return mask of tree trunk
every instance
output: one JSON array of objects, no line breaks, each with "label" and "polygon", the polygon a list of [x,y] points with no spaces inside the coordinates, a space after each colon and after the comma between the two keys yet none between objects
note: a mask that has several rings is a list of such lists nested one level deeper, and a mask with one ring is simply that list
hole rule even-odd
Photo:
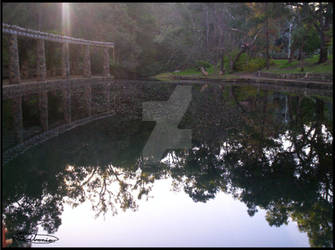
[{"label": "tree trunk", "polygon": [[221,60],[220,61],[220,73],[221,71],[223,75],[225,69],[224,68],[224,52],[223,48],[221,48],[220,55]]},{"label": "tree trunk", "polygon": [[320,54],[318,63],[322,63],[328,60],[327,45],[324,32],[323,31],[320,27],[318,30],[319,30],[320,40]]},{"label": "tree trunk", "polygon": [[328,59],[328,49],[326,45],[322,44],[322,43],[321,41],[320,55],[318,63],[322,63],[327,61]]},{"label": "tree trunk", "polygon": [[208,76],[208,72],[202,67],[200,69],[202,74],[205,76]]},{"label": "tree trunk", "polygon": [[324,10],[327,10],[327,14],[321,18],[323,19],[319,21],[320,25],[318,26],[315,22],[314,25],[319,32],[320,38],[320,55],[318,63],[322,63],[327,61],[328,59],[328,47],[331,39],[329,35],[328,36],[328,32],[330,28],[330,18],[332,18],[332,15],[330,15],[332,7],[332,3],[328,3],[326,8],[320,3],[320,8]]},{"label": "tree trunk", "polygon": [[209,46],[208,47],[209,40],[209,21],[208,16],[209,12],[208,14],[209,10],[208,5],[205,6],[207,6],[206,11],[206,48],[208,52]]},{"label": "tree trunk", "polygon": [[224,74],[225,71],[224,66],[224,33],[222,29],[220,27],[219,33],[220,37],[219,41],[220,53],[219,52],[220,58],[220,74]]},{"label": "tree trunk", "polygon": [[[213,47],[218,48],[219,44],[218,30],[217,24],[215,21],[215,24],[213,26],[213,33],[212,38],[214,42],[214,43]],[[218,61],[219,55],[218,50],[217,52],[217,48],[216,51],[214,61],[215,66],[216,65]],[[217,12],[216,14],[216,9],[214,6],[214,14],[215,20],[216,22],[216,18]]]},{"label": "tree trunk", "polygon": [[268,20],[268,4],[266,1],[265,5],[266,21],[265,25],[266,33],[266,69],[269,69],[269,37]]},{"label": "tree trunk", "polygon": [[304,39],[302,39],[302,41],[300,49],[300,64],[301,72],[304,72],[304,50],[303,52],[304,44]]},{"label": "tree trunk", "polygon": [[299,49],[298,53],[299,51],[297,59],[299,61],[301,61],[302,53],[301,47],[300,45]]},{"label": "tree trunk", "polygon": [[232,55],[230,54],[228,54],[229,64],[229,72],[232,72],[233,70],[233,64]]},{"label": "tree trunk", "polygon": [[288,59],[291,59],[291,55],[292,51],[291,53],[292,39],[292,22],[290,22],[289,25],[289,30],[288,45]]},{"label": "tree trunk", "polygon": [[240,56],[245,52],[245,48],[244,48],[241,50],[240,51],[236,56],[233,61],[232,65],[232,69],[235,70],[237,70],[236,65],[237,62]]},{"label": "tree trunk", "polygon": [[295,48],[292,47],[290,50],[290,52],[288,62],[291,63],[292,61],[295,49]]}]

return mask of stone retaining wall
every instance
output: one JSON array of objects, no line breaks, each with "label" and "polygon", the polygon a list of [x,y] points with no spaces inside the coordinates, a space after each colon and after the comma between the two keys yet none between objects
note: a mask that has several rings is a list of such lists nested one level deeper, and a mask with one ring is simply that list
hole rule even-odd
[{"label": "stone retaining wall", "polygon": [[264,72],[258,71],[256,74],[256,76],[261,77],[273,78],[280,79],[296,79],[313,81],[332,82],[333,80],[333,75],[329,73],[307,73],[309,72],[303,73],[278,73]]}]

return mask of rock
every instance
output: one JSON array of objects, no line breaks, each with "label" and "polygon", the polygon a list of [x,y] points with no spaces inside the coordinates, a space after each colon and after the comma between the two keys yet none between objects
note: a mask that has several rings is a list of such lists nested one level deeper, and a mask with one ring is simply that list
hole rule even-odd
[{"label": "rock", "polygon": [[203,68],[205,67],[201,67],[200,69],[203,75],[208,76],[208,72]]}]

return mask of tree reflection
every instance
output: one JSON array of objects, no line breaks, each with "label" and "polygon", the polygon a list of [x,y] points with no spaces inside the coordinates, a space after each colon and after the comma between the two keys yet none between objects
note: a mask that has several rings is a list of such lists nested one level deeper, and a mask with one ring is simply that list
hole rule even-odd
[{"label": "tree reflection", "polygon": [[[58,185],[58,180],[52,177],[53,173],[49,173],[41,169],[36,168],[30,169],[26,167],[25,162],[21,162],[21,167],[18,169],[13,168],[3,171],[3,184],[3,194],[2,201],[4,218],[9,232],[8,233],[9,238],[13,238],[13,244],[9,247],[26,247],[31,245],[31,243],[17,240],[19,238],[32,236],[30,235],[37,233],[39,225],[41,227],[49,233],[55,233],[61,224],[60,216],[63,210],[63,205],[62,200],[64,193],[60,192]],[[9,184],[8,179],[17,180]]]},{"label": "tree reflection", "polygon": [[161,164],[149,167],[141,156],[141,152],[155,124],[138,121],[127,122],[117,119],[94,123],[78,129],[43,146],[38,147],[9,164],[4,170],[4,180],[3,195],[3,210],[9,232],[35,233],[39,225],[50,233],[56,232],[61,222],[60,216],[65,202],[75,206],[89,200],[96,216],[109,213],[116,215],[119,209],[137,211],[137,199],[148,198],[155,181],[162,178],[172,177],[174,190],[183,190],[196,202],[205,202],[213,198],[221,191],[229,193],[247,205],[249,215],[253,216],[259,207],[266,210],[266,219],[270,226],[280,226],[288,223],[289,218],[297,222],[300,230],[308,233],[311,246],[333,246],[333,213],[332,122],[325,113],[326,102],[319,97],[306,97],[281,94],[251,87],[242,87],[209,85],[205,88],[193,89],[193,100],[179,127],[192,129],[192,150],[168,150]]},{"label": "tree reflection", "polygon": [[[135,211],[138,207],[136,203],[136,198],[141,199],[143,195],[148,194],[151,189],[151,185],[154,181],[154,177],[150,176],[140,170],[134,175],[129,175],[124,169],[115,167],[112,164],[107,166],[99,167],[96,166],[91,168],[74,166],[69,167],[67,171],[71,172],[66,176],[65,183],[67,202],[71,204],[75,207],[82,203],[87,199],[91,201],[93,211],[96,211],[96,216],[107,213],[109,208],[112,215],[117,215],[117,209],[116,204],[124,211],[128,209]],[[78,173],[77,169],[81,169],[81,172],[85,172],[85,178],[82,178],[82,173]],[[134,197],[135,190],[138,191],[137,197]]]},{"label": "tree reflection", "polygon": [[[333,216],[332,210],[333,194],[332,143],[332,127],[327,128],[325,124],[330,124],[324,117],[324,102],[318,98],[313,98],[300,101],[294,110],[298,111],[287,119],[288,114],[282,116],[282,122],[278,124],[278,114],[277,110],[280,103],[280,98],[268,100],[268,95],[257,95],[253,97],[247,97],[240,99],[233,86],[230,90],[231,104],[235,106],[235,111],[239,113],[240,118],[244,123],[240,123],[239,130],[231,130],[229,134],[216,134],[217,141],[222,143],[213,148],[213,142],[203,140],[196,146],[197,150],[188,152],[183,160],[184,164],[172,170],[177,175],[187,176],[183,184],[185,190],[194,201],[206,201],[214,197],[218,190],[229,192],[246,204],[248,208],[248,215],[253,216],[257,211],[257,206],[267,211],[266,218],[270,226],[280,226],[287,223],[290,217],[298,223],[300,230],[307,232],[311,246],[332,246]],[[287,99],[285,112],[288,112],[288,105],[289,101],[293,112],[292,97],[288,96]],[[201,133],[210,133],[206,127],[201,127]],[[220,113],[216,116],[226,115]]]},{"label": "tree reflection", "polygon": [[[151,190],[155,178],[159,178],[163,175],[162,171],[155,173],[147,169],[142,171],[140,167],[143,163],[139,158],[141,150],[152,129],[152,124],[143,125],[139,122],[128,122],[127,126],[121,125],[112,119],[115,128],[122,127],[128,132],[120,135],[120,131],[110,131],[111,128],[106,129],[106,123],[94,123],[87,127],[89,135],[84,138],[80,137],[76,132],[54,139],[54,142],[42,147],[38,146],[23,156],[6,165],[3,178],[11,181],[4,181],[3,195],[2,200],[4,217],[8,229],[14,241],[13,246],[28,246],[25,242],[16,240],[15,235],[28,236],[37,232],[39,225],[50,234],[56,232],[61,223],[61,217],[64,202],[75,207],[87,200],[91,202],[92,208],[96,216],[103,215],[110,211],[112,215],[116,215],[119,209],[125,210],[130,209],[135,211],[137,207],[136,200],[147,196]],[[125,150],[128,154],[124,155]],[[77,130],[78,134],[82,132]]]}]

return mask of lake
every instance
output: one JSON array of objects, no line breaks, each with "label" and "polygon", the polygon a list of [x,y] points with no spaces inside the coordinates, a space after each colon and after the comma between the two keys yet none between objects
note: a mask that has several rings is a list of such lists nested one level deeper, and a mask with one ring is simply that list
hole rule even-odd
[{"label": "lake", "polygon": [[[181,85],[164,83],[143,84],[141,95],[130,97],[115,115],[76,128],[29,149],[2,168],[2,200],[3,216],[9,231],[8,236],[14,239],[13,246],[36,247],[42,246],[55,247],[96,247],[132,246],[165,247],[171,246],[274,247],[284,247],[333,246],[333,169],[332,165],[333,119],[333,95],[315,91],[306,94],[306,89],[287,90],[268,85],[196,84]],[[58,238],[57,242],[31,242],[31,235],[47,234]]]}]

